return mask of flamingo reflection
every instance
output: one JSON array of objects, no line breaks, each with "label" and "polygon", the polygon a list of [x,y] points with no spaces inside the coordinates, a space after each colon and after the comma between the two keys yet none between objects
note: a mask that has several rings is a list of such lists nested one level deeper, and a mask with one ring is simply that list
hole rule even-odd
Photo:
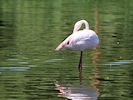
[{"label": "flamingo reflection", "polygon": [[61,85],[57,82],[55,83],[56,89],[57,90],[59,91],[58,95],[59,97],[63,97],[71,100],[97,100],[97,99],[99,95],[95,88],[82,86],[77,87],[63,86]]}]

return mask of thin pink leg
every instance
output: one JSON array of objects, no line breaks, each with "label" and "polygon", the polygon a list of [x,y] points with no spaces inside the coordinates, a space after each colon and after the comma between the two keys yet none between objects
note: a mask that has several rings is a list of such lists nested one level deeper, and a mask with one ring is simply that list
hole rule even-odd
[{"label": "thin pink leg", "polygon": [[80,75],[79,74],[81,84],[82,82],[82,57],[83,51],[81,51],[80,55],[79,68],[79,73]]}]

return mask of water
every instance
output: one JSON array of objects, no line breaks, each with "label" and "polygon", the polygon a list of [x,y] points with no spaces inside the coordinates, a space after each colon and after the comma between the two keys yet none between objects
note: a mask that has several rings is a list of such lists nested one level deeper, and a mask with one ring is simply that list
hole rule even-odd
[{"label": "water", "polygon": [[[132,54],[133,46],[133,33],[132,29],[133,25],[133,0],[113,0],[109,1],[105,0],[81,0],[80,2],[76,0],[8,0],[0,0],[0,100],[5,100],[66,100],[67,98],[75,100],[132,100],[133,88],[133,67],[133,52]],[[69,51],[60,51],[58,52],[54,50],[59,43],[72,32],[74,23],[81,19],[86,19],[90,24],[90,28],[95,30],[98,34],[100,39],[100,43],[97,49],[91,50],[86,50],[83,55],[84,55],[84,59],[82,83],[81,81],[80,83],[78,70],[79,52]]]}]

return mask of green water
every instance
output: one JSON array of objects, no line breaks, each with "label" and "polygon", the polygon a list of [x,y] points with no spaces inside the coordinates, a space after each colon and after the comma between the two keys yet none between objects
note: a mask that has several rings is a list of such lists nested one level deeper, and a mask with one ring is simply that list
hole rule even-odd
[{"label": "green water", "polygon": [[[93,94],[94,99],[79,99],[83,100],[132,100],[133,96],[133,29],[133,0],[0,0],[0,100],[67,100],[68,95],[62,94],[61,96],[60,92],[65,91],[71,91],[70,95],[74,90],[77,93],[87,94],[89,96]],[[84,59],[82,83],[79,80],[79,73],[77,68],[79,59],[79,52],[69,51],[55,51],[56,46],[65,38],[72,33],[73,27],[76,21],[81,19],[85,19],[90,23],[90,28],[96,31],[100,39],[100,44],[96,49],[92,50],[86,50],[84,53]],[[61,88],[67,88],[64,90]]]}]

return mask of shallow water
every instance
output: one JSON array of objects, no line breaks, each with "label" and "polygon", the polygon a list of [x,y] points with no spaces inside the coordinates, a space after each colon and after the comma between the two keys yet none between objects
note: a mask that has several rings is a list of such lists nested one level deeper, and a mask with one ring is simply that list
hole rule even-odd
[{"label": "shallow water", "polygon": [[[68,98],[74,100],[132,100],[133,88],[133,66],[133,33],[132,29],[133,25],[133,0],[115,0],[111,1],[103,0],[83,0],[79,2],[76,0],[15,0],[0,0],[0,68],[0,96],[1,100],[29,100],[33,99],[38,100],[65,100]],[[56,46],[66,37],[71,34],[75,22],[81,19],[85,19],[90,23],[90,28],[96,31],[100,39],[100,43],[98,47],[93,50],[86,50],[83,55],[84,56],[82,81],[80,81],[79,76],[78,67],[77,69],[79,58],[79,52],[69,51],[55,51]]]}]

